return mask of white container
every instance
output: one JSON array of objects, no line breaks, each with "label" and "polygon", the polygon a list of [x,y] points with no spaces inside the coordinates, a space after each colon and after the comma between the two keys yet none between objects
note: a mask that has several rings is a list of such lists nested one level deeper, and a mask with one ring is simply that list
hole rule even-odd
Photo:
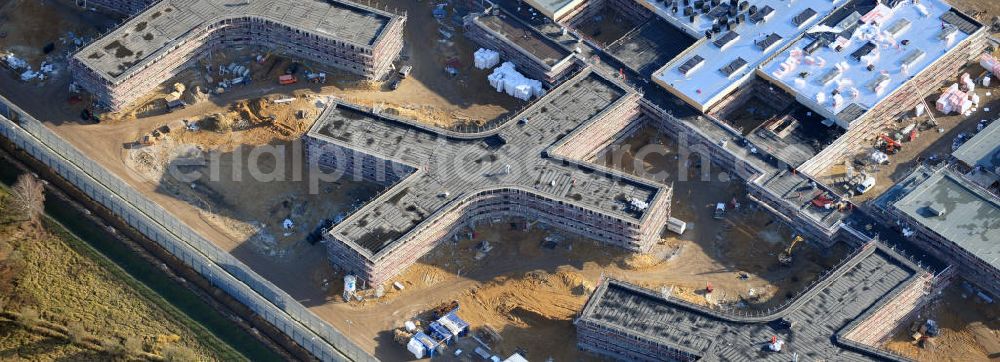
[{"label": "white container", "polygon": [[678,234],[683,234],[686,229],[686,222],[676,218],[670,217],[667,223],[667,229]]},{"label": "white container", "polygon": [[344,278],[344,290],[345,294],[349,293],[353,294],[356,290],[356,287],[357,279],[355,276],[351,275],[346,275]]}]

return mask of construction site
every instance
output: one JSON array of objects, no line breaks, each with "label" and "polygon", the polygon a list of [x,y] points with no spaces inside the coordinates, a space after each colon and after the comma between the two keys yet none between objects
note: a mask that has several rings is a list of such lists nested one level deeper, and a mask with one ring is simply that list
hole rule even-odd
[{"label": "construction site", "polygon": [[[1000,331],[994,299],[998,294],[1000,175],[991,160],[1000,108],[992,93],[1000,73],[990,3],[898,0],[798,1],[641,0],[381,2],[337,0],[232,4],[214,0],[88,1],[88,5],[58,0],[37,3],[15,0],[1,7],[0,48],[0,95],[38,118],[78,150],[251,269],[253,275],[277,286],[372,359],[539,360],[796,360],[988,360],[1000,356]],[[38,27],[36,17],[61,25],[36,35],[23,31]]]}]

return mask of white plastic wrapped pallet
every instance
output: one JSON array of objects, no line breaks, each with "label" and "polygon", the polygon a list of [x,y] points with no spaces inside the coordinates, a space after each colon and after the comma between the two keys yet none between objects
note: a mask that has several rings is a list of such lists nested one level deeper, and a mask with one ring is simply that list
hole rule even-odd
[{"label": "white plastic wrapped pallet", "polygon": [[505,62],[495,69],[488,77],[489,83],[499,92],[503,92],[509,95],[523,100],[527,100],[544,95],[544,90],[540,81],[527,78],[516,70],[514,64],[510,62]]},{"label": "white plastic wrapped pallet", "polygon": [[477,69],[488,69],[493,67],[497,65],[500,61],[500,54],[495,51],[483,48],[481,48],[474,53],[474,63]]}]

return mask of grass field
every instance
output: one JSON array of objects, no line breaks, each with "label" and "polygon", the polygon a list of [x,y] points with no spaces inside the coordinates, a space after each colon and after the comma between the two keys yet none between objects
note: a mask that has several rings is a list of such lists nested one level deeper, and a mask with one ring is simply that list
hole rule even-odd
[{"label": "grass field", "polygon": [[[241,355],[102,255],[50,218],[45,218],[45,232],[39,235],[8,219],[0,202],[0,307],[6,312],[21,312],[27,308],[37,311],[43,320],[59,325],[81,325],[89,336],[102,340],[123,340],[129,338],[140,341],[144,350],[155,354],[162,353],[164,348],[181,347],[195,353],[198,360],[245,360]],[[15,323],[0,320],[0,360],[29,360],[34,361],[57,360],[107,360],[110,356],[71,344],[65,339],[30,333]],[[5,198],[7,191],[0,184],[0,200]]]}]

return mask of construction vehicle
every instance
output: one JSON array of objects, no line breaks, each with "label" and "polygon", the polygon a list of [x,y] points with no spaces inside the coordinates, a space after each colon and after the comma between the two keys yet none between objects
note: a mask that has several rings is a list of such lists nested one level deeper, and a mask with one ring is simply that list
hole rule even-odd
[{"label": "construction vehicle", "polygon": [[796,235],[793,239],[786,250],[785,250],[780,253],[778,258],[780,263],[787,266],[791,264],[792,260],[792,253],[795,246],[800,242],[804,241],[804,238],[800,235]]},{"label": "construction vehicle", "polygon": [[880,134],[880,139],[884,142],[883,146],[883,151],[887,154],[892,155],[896,153],[902,149],[902,145],[898,142],[890,137],[886,133]]},{"label": "construction vehicle", "polygon": [[289,85],[297,83],[298,80],[295,76],[286,74],[286,75],[279,76],[279,84],[282,85]]},{"label": "construction vehicle", "polygon": [[726,207],[725,203],[717,203],[713,217],[713,218],[718,219],[723,219],[725,214],[726,208]]}]

